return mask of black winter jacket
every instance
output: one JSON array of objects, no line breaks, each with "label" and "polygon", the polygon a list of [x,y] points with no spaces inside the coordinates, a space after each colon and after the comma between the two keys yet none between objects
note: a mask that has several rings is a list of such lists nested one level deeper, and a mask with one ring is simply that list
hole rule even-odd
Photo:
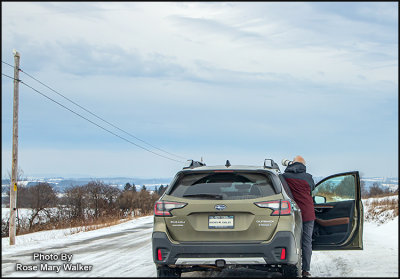
[{"label": "black winter jacket", "polygon": [[288,184],[293,196],[296,203],[297,203],[301,210],[303,222],[315,220],[314,203],[311,194],[315,187],[315,183],[314,182],[311,174],[306,173],[306,166],[299,162],[296,162],[289,165],[285,170],[283,176]]}]

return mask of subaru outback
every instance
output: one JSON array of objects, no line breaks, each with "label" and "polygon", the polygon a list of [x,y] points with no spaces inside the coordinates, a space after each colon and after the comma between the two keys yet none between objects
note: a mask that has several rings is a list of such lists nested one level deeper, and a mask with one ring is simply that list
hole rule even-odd
[{"label": "subaru outback", "polygon": [[[263,166],[252,166],[230,165],[229,161],[220,166],[207,166],[203,163],[191,160],[188,166],[179,171],[164,193],[155,204],[152,243],[153,260],[156,265],[158,277],[180,277],[182,272],[213,270],[221,270],[225,268],[245,267],[270,272],[280,272],[286,277],[301,276],[301,246],[302,224],[301,212],[292,197],[290,190],[277,165],[272,159],[266,159]],[[360,182],[359,175],[356,171],[329,176],[317,183],[313,193],[316,215],[315,228],[313,238],[313,250],[363,249],[362,238],[363,213],[360,192]]]}]

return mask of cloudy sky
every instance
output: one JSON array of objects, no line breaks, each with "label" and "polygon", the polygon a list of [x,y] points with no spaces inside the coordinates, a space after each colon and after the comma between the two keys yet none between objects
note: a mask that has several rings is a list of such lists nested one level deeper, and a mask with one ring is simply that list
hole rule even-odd
[{"label": "cloudy sky", "polygon": [[[262,165],[264,158],[272,158],[280,163],[281,159],[301,155],[307,160],[307,171],[316,176],[326,176],[339,172],[357,170],[364,176],[398,176],[398,3],[394,2],[303,2],[246,3],[228,2],[185,3],[141,2],[59,2],[2,2],[2,61],[14,65],[13,48],[21,54],[21,69],[83,107],[130,134],[124,133],[69,102],[21,72],[20,80],[131,143],[111,134],[50,101],[25,85],[20,83],[19,146],[19,165],[26,175],[89,176],[171,177],[182,168],[184,160],[203,158],[207,165],[224,164],[228,158],[232,164]],[[11,170],[13,81],[2,75],[2,178]],[[13,76],[13,68],[2,62],[2,73]]]}]

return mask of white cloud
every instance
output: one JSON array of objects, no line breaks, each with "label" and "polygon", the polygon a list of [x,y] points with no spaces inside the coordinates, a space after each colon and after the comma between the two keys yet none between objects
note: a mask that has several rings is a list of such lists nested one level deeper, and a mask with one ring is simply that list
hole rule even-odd
[{"label": "white cloud", "polygon": [[[348,137],[347,133],[358,130],[353,142],[348,150],[363,152],[367,143],[374,145],[379,136],[369,131],[377,129],[381,136],[390,138],[397,129],[397,119],[393,117],[399,110],[392,104],[398,102],[397,16],[385,5],[334,3],[246,3],[212,2],[208,3],[188,2],[181,3],[143,2],[127,3],[117,2],[69,3],[2,2],[3,59],[8,62],[12,61],[11,49],[16,48],[21,52],[21,67],[77,102],[136,135],[156,145],[161,144],[177,150],[187,149],[187,154],[209,154],[214,152],[216,158],[245,149],[250,153],[258,149],[303,151],[332,149],[337,150]],[[94,132],[96,128],[65,112],[37,96],[22,86],[22,107],[26,118],[21,125],[23,136],[30,136],[32,146],[40,138],[34,131],[45,130],[51,146],[62,146],[74,149],[73,144],[88,146],[92,137],[96,138],[96,144],[114,144],[109,135],[101,136],[102,131]],[[11,98],[3,95],[3,122],[8,127]],[[286,141],[294,133],[301,143],[292,146]],[[315,131],[320,131],[322,143],[312,137]],[[11,137],[7,128],[2,141],[7,143]],[[3,78],[3,88],[12,89],[10,82]],[[22,75],[29,84],[45,89]],[[255,156],[249,155],[249,160],[239,157],[245,161],[255,160]],[[50,128],[57,129],[57,133],[49,133]],[[120,148],[124,143],[114,143]]]},{"label": "white cloud", "polygon": [[[106,59],[113,67],[120,58],[119,48],[125,51],[121,54],[138,53],[143,57],[159,54],[172,59],[174,63],[197,74],[204,74],[196,65],[196,61],[200,60],[215,68],[257,73],[270,72],[290,75],[300,79],[307,79],[319,82],[338,82],[359,85],[360,81],[355,77],[354,72],[364,76],[371,82],[387,80],[396,84],[397,78],[392,74],[394,66],[385,66],[378,71],[370,71],[369,68],[376,66],[376,61],[370,61],[369,53],[383,54],[379,66],[390,64],[397,60],[397,50],[382,48],[381,44],[373,43],[377,39],[395,35],[388,33],[379,25],[362,21],[353,20],[334,14],[317,10],[309,3],[236,3],[232,5],[208,5],[204,3],[194,3],[186,5],[179,5],[175,3],[115,3],[96,3],[86,6],[86,12],[78,10],[79,4],[63,3],[57,5],[6,3],[4,15],[8,23],[3,30],[8,37],[23,36],[32,44],[39,44],[42,49],[46,49],[46,44],[57,45],[63,49],[72,44],[86,46],[91,49],[81,53],[81,59],[93,58]],[[27,15],[15,18],[17,8]],[[55,7],[69,11],[51,13]],[[59,55],[68,57],[68,53],[55,53]],[[318,71],[324,71],[324,76],[319,75]],[[364,53],[362,61],[357,58]],[[103,51],[97,54],[95,48]],[[42,24],[43,20],[52,24]],[[111,53],[115,45],[115,54]],[[103,53],[107,48],[107,56]]]}]

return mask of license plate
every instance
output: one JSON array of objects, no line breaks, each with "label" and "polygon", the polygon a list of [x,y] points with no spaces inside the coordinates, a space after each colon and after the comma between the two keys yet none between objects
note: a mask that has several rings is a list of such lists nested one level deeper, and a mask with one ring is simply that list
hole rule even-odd
[{"label": "license plate", "polygon": [[234,216],[209,216],[209,229],[233,229],[234,227]]}]

